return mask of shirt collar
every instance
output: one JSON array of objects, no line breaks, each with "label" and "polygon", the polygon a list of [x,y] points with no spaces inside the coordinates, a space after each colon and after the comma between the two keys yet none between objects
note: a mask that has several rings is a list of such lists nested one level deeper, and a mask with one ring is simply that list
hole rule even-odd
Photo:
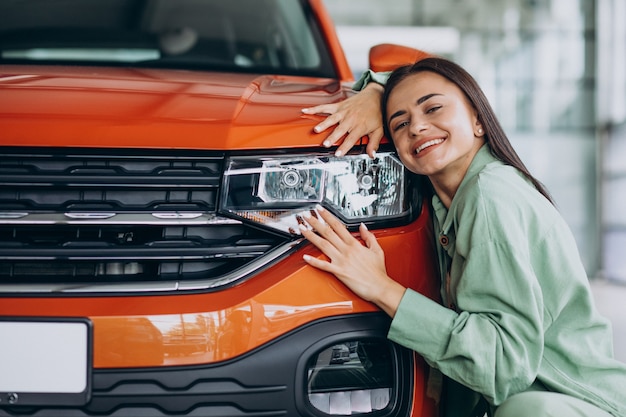
[{"label": "shirt collar", "polygon": [[451,237],[451,229],[453,225],[454,213],[458,204],[458,196],[462,194],[462,190],[482,171],[484,167],[493,162],[499,160],[492,154],[488,145],[484,144],[475,155],[451,203],[450,209],[447,209],[435,192],[432,198],[432,204],[436,219],[438,223],[440,235],[445,235]]}]

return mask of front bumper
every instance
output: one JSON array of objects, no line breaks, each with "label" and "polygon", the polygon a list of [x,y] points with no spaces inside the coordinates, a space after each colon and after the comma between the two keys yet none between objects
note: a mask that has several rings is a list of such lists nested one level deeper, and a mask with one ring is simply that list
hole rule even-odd
[{"label": "front bumper", "polygon": [[[351,340],[385,340],[389,324],[389,318],[381,313],[366,313],[322,319],[311,323],[231,360],[206,365],[123,369],[94,369],[91,400],[82,407],[0,407],[0,416],[167,416],[217,416],[221,417],[262,416],[320,416],[319,412],[309,403],[307,396],[307,362],[324,347]],[[375,415],[382,416],[407,416],[414,406],[413,399],[415,359],[413,352],[392,343],[395,370],[394,385],[388,407]],[[422,370],[420,378],[428,372]],[[417,387],[423,388],[422,380]]]}]

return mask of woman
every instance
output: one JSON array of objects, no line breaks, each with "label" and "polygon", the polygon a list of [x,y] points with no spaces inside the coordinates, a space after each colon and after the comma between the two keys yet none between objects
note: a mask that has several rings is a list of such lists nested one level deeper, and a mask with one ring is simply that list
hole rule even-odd
[{"label": "woman", "polygon": [[432,204],[442,276],[442,306],[401,285],[387,275],[383,253],[373,234],[362,224],[359,230],[364,246],[333,216],[322,208],[319,213],[327,225],[312,216],[306,220],[316,233],[302,226],[302,234],[328,257],[329,261],[308,256],[303,259],[310,265],[333,274],[359,296],[376,304],[392,318],[388,338],[416,351],[443,374],[486,399],[495,417],[588,416],[626,416],[626,366],[613,359],[610,326],[595,310],[587,278],[572,235],[541,184],[530,174],[513,149],[481,89],[467,72],[451,61],[432,57],[394,71],[386,83],[381,106],[385,135],[392,140],[400,159],[410,171],[427,177],[432,187]]}]

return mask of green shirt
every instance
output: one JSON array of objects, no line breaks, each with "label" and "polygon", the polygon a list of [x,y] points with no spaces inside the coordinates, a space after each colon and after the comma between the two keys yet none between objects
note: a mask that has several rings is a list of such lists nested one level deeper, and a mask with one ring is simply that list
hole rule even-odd
[{"label": "green shirt", "polygon": [[496,160],[486,144],[476,155],[448,210],[437,196],[433,196],[434,224],[442,272],[442,305],[412,290],[406,291],[391,325],[388,338],[421,354],[429,364],[452,379],[481,394],[496,407],[513,394],[532,389],[555,391],[586,400],[617,416],[626,416],[626,366],[613,358],[612,336],[609,322],[598,314],[595,308],[586,272],[581,262],[574,238],[562,217],[551,203],[534,188],[519,171]]}]

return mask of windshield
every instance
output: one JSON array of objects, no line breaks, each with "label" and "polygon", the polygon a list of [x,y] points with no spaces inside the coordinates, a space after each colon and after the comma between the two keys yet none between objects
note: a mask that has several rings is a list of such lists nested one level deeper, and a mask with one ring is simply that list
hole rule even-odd
[{"label": "windshield", "polygon": [[294,0],[8,0],[0,2],[0,56],[2,63],[66,63],[86,65],[125,65],[162,68],[211,69],[241,72],[257,72],[279,74],[294,74],[335,77],[334,71],[314,20],[305,10],[302,2]]}]

